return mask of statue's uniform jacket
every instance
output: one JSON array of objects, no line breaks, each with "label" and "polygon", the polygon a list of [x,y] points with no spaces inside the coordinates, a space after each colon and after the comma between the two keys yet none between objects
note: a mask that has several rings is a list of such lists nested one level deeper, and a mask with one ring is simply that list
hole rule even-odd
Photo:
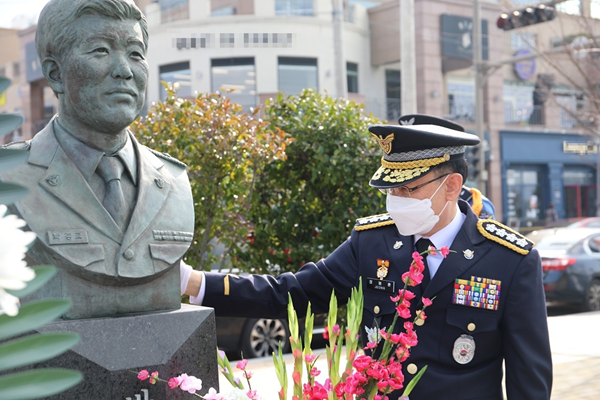
[{"label": "statue's uniform jacket", "polygon": [[37,243],[28,254],[36,264],[54,264],[83,280],[106,287],[121,287],[148,283],[173,270],[173,295],[179,306],[178,263],[190,245],[194,219],[192,194],[184,164],[163,154],[157,153],[139,144],[130,133],[135,152],[138,171],[137,197],[130,221],[123,232],[113,220],[73,162],[68,158],[55,136],[51,122],[29,142],[18,142],[7,148],[25,148],[29,150],[28,162],[11,170],[2,175],[2,180],[17,183],[28,188],[30,192],[16,203],[17,212],[27,223],[28,227],[38,235]]},{"label": "statue's uniform jacket", "polygon": [[[427,365],[428,369],[410,396],[411,400],[493,400],[502,400],[502,365],[505,361],[507,396],[509,400],[549,399],[552,379],[552,365],[546,317],[546,308],[539,253],[529,245],[528,254],[521,254],[503,244],[484,236],[477,226],[479,220],[467,204],[461,200],[459,206],[466,219],[450,248],[454,251],[445,258],[423,294],[419,286],[412,288],[419,300],[422,296],[433,299],[433,304],[427,308],[425,324],[415,327],[419,342],[411,351],[411,356],[404,364],[405,385],[415,376],[406,370],[411,363],[419,369]],[[304,313],[309,300],[314,312],[326,312],[333,287],[341,304],[346,302],[352,287],[357,286],[362,277],[364,295],[363,326],[372,327],[376,319],[382,327],[390,327],[396,306],[390,299],[391,294],[367,288],[367,278],[375,278],[379,259],[389,260],[389,271],[385,279],[396,282],[396,290],[402,287],[401,276],[409,267],[413,250],[413,237],[401,236],[393,223],[371,229],[353,230],[350,237],[325,259],[304,265],[296,274],[286,273],[276,278],[257,275],[236,277],[206,272],[206,292],[203,304],[215,308],[217,315],[275,318],[285,318],[287,298],[289,292],[299,313]],[[457,278],[468,280],[478,277],[501,281],[501,292],[497,309],[491,310],[453,304],[454,283]],[[454,358],[455,341],[463,335],[470,335],[476,347],[472,361],[460,365]],[[423,306],[413,301],[412,315]],[[396,330],[403,329],[400,322]]]}]

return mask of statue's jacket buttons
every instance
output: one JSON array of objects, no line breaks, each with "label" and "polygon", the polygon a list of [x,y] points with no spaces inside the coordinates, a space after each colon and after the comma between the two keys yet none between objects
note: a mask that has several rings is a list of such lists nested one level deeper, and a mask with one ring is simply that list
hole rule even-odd
[{"label": "statue's jacket buttons", "polygon": [[127,260],[132,260],[134,258],[135,254],[133,250],[129,249],[128,249],[123,253],[123,257]]}]

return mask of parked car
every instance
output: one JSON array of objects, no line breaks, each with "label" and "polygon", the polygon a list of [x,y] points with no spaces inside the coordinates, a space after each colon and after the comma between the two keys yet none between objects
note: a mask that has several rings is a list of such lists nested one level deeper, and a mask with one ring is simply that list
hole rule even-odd
[{"label": "parked car", "polygon": [[571,223],[566,227],[568,228],[600,228],[600,217],[589,217]]},{"label": "parked car", "polygon": [[540,253],[543,273],[543,282],[547,301],[566,304],[579,305],[581,309],[587,311],[600,310],[600,228],[558,228],[541,230],[535,235],[527,235],[530,239],[536,241],[535,246]]},{"label": "parked car", "polygon": [[[289,338],[290,334],[287,320],[279,319],[267,319],[220,317],[216,317],[217,345],[220,349],[229,352],[241,353],[244,358],[251,358],[271,356],[273,352],[277,351],[280,341],[283,345],[283,352],[290,352],[290,347]],[[326,315],[318,313],[315,317],[313,336],[313,342],[316,344],[323,342],[321,339],[326,321]],[[304,327],[304,320],[300,320],[300,327]]]}]

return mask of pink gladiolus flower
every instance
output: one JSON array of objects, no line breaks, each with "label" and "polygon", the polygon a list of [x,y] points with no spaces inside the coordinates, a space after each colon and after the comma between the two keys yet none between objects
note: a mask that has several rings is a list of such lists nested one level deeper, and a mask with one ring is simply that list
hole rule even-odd
[{"label": "pink gladiolus flower", "polygon": [[377,342],[368,342],[365,348],[363,349],[368,350],[373,349],[377,347]]},{"label": "pink gladiolus flower", "polygon": [[424,298],[423,296],[422,300],[424,305],[428,307],[432,305],[432,301],[428,298]]},{"label": "pink gladiolus flower", "polygon": [[403,289],[404,293],[404,299],[407,301],[409,301],[415,298],[417,296],[411,291]]},{"label": "pink gladiolus flower", "polygon": [[401,318],[407,319],[411,316],[409,307],[402,303],[403,304],[399,304],[396,308],[396,310],[398,314]]},{"label": "pink gladiolus flower", "polygon": [[296,384],[300,384],[300,382],[301,376],[299,371],[294,371],[292,375],[293,380]]},{"label": "pink gladiolus flower", "polygon": [[168,386],[172,389],[174,389],[180,385],[181,381],[182,380],[178,378],[180,377],[172,377],[174,378],[170,378],[168,382]]},{"label": "pink gladiolus flower", "polygon": [[156,371],[152,373],[151,376],[150,381],[149,379],[150,384],[156,384],[158,375],[159,375],[158,371]]},{"label": "pink gladiolus flower", "polygon": [[404,324],[404,328],[407,330],[413,330],[414,328],[414,326],[412,322],[408,321],[407,320]]},{"label": "pink gladiolus flower", "polygon": [[247,397],[250,399],[257,399],[257,391],[255,390],[249,390],[247,393]]},{"label": "pink gladiolus flower", "polygon": [[431,255],[435,256],[436,255],[436,251],[435,247],[434,247],[430,245],[428,248],[428,254]]},{"label": "pink gladiolus flower", "polygon": [[340,326],[337,324],[333,326],[333,332],[337,335],[341,334],[340,333]]},{"label": "pink gladiolus flower", "polygon": [[244,375],[246,379],[251,379],[254,373],[251,371],[244,371]]},{"label": "pink gladiolus flower", "polygon": [[323,337],[325,340],[329,340],[329,333],[327,325],[326,327],[324,327]]},{"label": "pink gladiolus flower", "polygon": [[225,397],[224,397],[220,394],[213,388],[211,387],[208,392],[208,393],[204,395],[204,399],[207,400],[225,400]]},{"label": "pink gladiolus flower", "polygon": [[293,356],[296,358],[297,358],[301,357],[302,353],[303,352],[299,349],[295,349],[293,352]]},{"label": "pink gladiolus flower", "polygon": [[316,359],[316,355],[312,353],[311,354],[307,354],[305,357],[305,362],[307,363],[311,363]]},{"label": "pink gladiolus flower", "polygon": [[319,375],[320,375],[321,371],[320,371],[315,367],[314,366],[310,372],[310,375],[315,377]]},{"label": "pink gladiolus flower", "polygon": [[138,373],[137,378],[142,381],[147,379],[149,375],[148,371],[146,370],[142,370]]},{"label": "pink gladiolus flower", "polygon": [[179,376],[183,378],[180,387],[183,391],[186,391],[192,394],[194,394],[198,389],[199,391],[202,387],[202,381],[199,379],[193,376],[188,376],[187,374],[183,374]]},{"label": "pink gladiolus flower", "polygon": [[416,312],[416,315],[421,319],[425,321],[427,317],[425,313],[425,311],[421,310],[420,310]]},{"label": "pink gladiolus flower", "polygon": [[412,254],[413,262],[410,266],[414,265],[421,273],[423,271],[425,267],[423,261],[423,257],[417,252],[415,252]]},{"label": "pink gladiolus flower", "polygon": [[240,361],[236,364],[236,366],[237,368],[243,371],[246,367],[248,363],[248,360],[244,359]]},{"label": "pink gladiolus flower", "polygon": [[445,258],[447,257],[447,256],[450,252],[449,248],[447,247],[449,246],[445,246],[441,248],[440,251],[444,259]]}]

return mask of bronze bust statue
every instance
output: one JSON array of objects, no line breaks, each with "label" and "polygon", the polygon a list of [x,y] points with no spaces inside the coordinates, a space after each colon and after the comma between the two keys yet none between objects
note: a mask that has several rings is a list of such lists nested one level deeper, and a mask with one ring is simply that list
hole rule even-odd
[{"label": "bronze bust statue", "polygon": [[148,74],[147,61],[148,29],[145,17],[132,0],[51,0],[41,12],[36,33],[36,45],[44,75],[59,101],[59,113],[32,140],[10,144],[5,147],[29,151],[28,163],[3,174],[0,179],[25,185],[30,193],[13,207],[12,212],[17,213],[38,236],[35,245],[28,253],[30,265],[53,264],[59,267],[59,275],[39,293],[37,297],[71,297],[74,304],[66,318],[81,318],[180,308],[179,263],[192,242],[194,219],[192,195],[185,165],[167,155],[156,152],[138,143],[127,127],[140,115],[144,103]]}]

